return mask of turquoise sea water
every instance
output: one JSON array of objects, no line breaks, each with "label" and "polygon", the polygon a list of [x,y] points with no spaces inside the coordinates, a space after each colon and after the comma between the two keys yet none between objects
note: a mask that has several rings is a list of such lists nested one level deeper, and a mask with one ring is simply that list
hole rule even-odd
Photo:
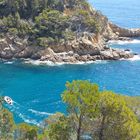
[{"label": "turquoise sea water", "polygon": [[[84,80],[88,80],[96,83],[100,85],[100,89],[112,90],[116,92],[121,94],[134,96],[135,95],[140,95],[140,59],[138,58],[133,60],[109,61],[97,62],[92,64],[76,65],[45,66],[39,66],[21,63],[22,62],[10,62],[6,63],[0,62],[0,91],[2,95],[6,95],[11,97],[15,102],[13,107],[7,106],[10,110],[14,112],[14,116],[17,122],[21,122],[23,121],[35,124],[39,122],[43,119],[47,117],[50,113],[54,113],[59,111],[66,112],[65,106],[61,101],[61,94],[65,88],[66,81],[70,81],[78,79]],[[109,0],[106,1],[102,0],[95,0],[97,1],[90,0],[91,3],[94,3],[94,7],[102,11],[114,22],[125,27],[140,27],[140,3],[136,0],[131,1],[129,0],[119,0],[115,1]],[[140,53],[140,44],[137,40],[130,44],[123,43],[111,45],[112,47],[121,48],[129,48],[135,52]]]},{"label": "turquoise sea water", "polygon": [[90,3],[97,9],[101,11],[106,15],[108,16],[108,17],[112,22],[117,24],[123,27],[132,28],[132,27],[139,28],[140,26],[140,1],[138,0],[89,0]]}]

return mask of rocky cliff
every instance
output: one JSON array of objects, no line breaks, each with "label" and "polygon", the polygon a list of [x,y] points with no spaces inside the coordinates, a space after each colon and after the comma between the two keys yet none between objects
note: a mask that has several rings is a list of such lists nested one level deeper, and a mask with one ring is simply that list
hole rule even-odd
[{"label": "rocky cliff", "polygon": [[[90,16],[88,17],[88,22],[85,23],[85,20],[87,20],[87,18],[83,18],[82,16],[73,15],[70,19],[65,26],[67,26],[66,31],[69,30],[73,31],[74,35],[73,33],[72,39],[63,40],[59,41],[56,43],[52,43],[46,47],[43,47],[36,44],[31,43],[31,40],[29,40],[30,36],[22,36],[14,35],[8,32],[4,32],[0,39],[0,58],[3,59],[24,58],[27,58],[44,61],[47,60],[54,62],[62,62],[75,63],[81,61],[88,62],[86,61],[105,60],[117,60],[123,58],[128,59],[126,58],[130,58],[134,56],[134,54],[128,50],[123,50],[115,49],[108,47],[107,42],[108,41],[113,39],[117,40],[121,39],[122,40],[127,40],[133,37],[139,37],[140,35],[140,29],[125,29],[118,26],[108,21],[107,17],[106,17],[99,12],[89,6],[87,7],[88,13],[88,15],[90,12]],[[66,9],[62,13],[65,14],[69,12],[73,12],[68,8],[64,8]],[[97,27],[94,23],[94,29],[92,20],[93,18],[94,20],[98,26],[98,31],[96,31]],[[32,42],[36,42],[36,38],[33,39]],[[82,15],[83,15],[87,14],[83,12]],[[83,9],[86,10],[85,8]]]}]

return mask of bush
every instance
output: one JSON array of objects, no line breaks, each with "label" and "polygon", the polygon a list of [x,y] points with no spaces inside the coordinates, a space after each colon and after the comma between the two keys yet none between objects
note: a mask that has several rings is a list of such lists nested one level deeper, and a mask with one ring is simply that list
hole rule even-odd
[{"label": "bush", "polygon": [[22,123],[18,125],[17,126],[15,130],[15,134],[14,135],[18,136],[16,138],[20,140],[32,140],[37,139],[38,132],[38,128],[35,126],[31,126],[25,123]]},{"label": "bush", "polygon": [[8,32],[14,35],[24,36],[29,34],[33,32],[33,27],[28,21],[20,19],[20,17],[18,13],[14,16],[10,15],[9,16],[2,19],[0,25],[1,23],[1,26],[4,32]]},{"label": "bush", "polygon": [[46,37],[41,37],[37,39],[38,44],[37,42],[37,44],[42,47],[48,47],[50,45],[54,44],[54,42],[55,42],[53,38],[49,37],[48,38]]},{"label": "bush", "polygon": [[51,121],[51,119],[54,120],[53,122],[49,123],[48,131],[48,135],[50,139],[51,140],[69,140],[71,136],[72,128],[70,124],[70,120],[62,114],[58,114],[60,113],[56,114],[50,118],[49,119],[48,121]]},{"label": "bush", "polygon": [[84,22],[85,24],[88,28],[88,29],[90,32],[99,33],[100,32],[100,28],[98,24],[95,19],[87,18],[87,20],[86,18]]},{"label": "bush", "polygon": [[13,35],[13,36],[18,35],[18,30],[15,28],[9,28],[8,31],[9,33]]},{"label": "bush", "polygon": [[62,34],[68,26],[67,23],[68,17],[63,15],[59,11],[53,10],[47,11],[49,10],[45,10],[37,17],[36,18],[36,27],[38,28],[39,32],[38,34],[41,36],[51,37],[54,38],[59,37],[57,38],[62,38]]},{"label": "bush", "polygon": [[13,135],[13,132],[15,124],[13,120],[13,116],[8,110],[4,109],[2,110],[0,110],[0,139],[11,139]]}]

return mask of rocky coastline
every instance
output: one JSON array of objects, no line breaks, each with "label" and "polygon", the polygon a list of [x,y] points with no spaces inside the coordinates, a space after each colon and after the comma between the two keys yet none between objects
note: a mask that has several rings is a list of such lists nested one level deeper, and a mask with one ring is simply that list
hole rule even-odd
[{"label": "rocky coastline", "polygon": [[[126,32],[124,33],[127,37],[123,37],[118,35],[118,31],[115,36],[115,38],[113,35],[112,39],[106,39],[102,37],[104,36],[98,36],[92,37],[87,33],[86,32],[84,36],[62,45],[57,47],[55,46],[47,48],[36,47],[32,46],[27,46],[26,40],[20,40],[19,38],[15,38],[8,36],[6,38],[0,39],[0,58],[3,59],[9,60],[14,58],[18,59],[23,58],[27,59],[28,58],[35,60],[46,61],[50,61],[53,63],[71,63],[84,62],[100,60],[113,60],[126,59],[134,57],[135,53],[132,52],[128,49],[124,50],[111,48],[109,47],[107,42],[111,40],[114,40],[119,41],[117,40],[126,41],[130,41],[133,39],[129,38],[128,39],[128,35],[130,37],[130,34],[129,30],[127,28],[129,35],[126,34]],[[133,33],[132,31],[131,37],[133,37],[137,36],[137,31],[134,35],[135,29]],[[121,34],[122,35],[122,31]]]},{"label": "rocky coastline", "polygon": [[122,28],[108,21],[108,19],[100,13],[92,9],[95,16],[96,15],[98,14],[98,19],[101,24],[102,28],[102,32],[101,30],[100,33],[94,34],[96,33],[87,32],[86,30],[79,33],[75,36],[73,40],[71,40],[64,42],[58,43],[57,45],[53,45],[48,47],[43,47],[30,45],[28,42],[28,38],[27,37],[23,38],[19,38],[18,36],[13,36],[8,33],[3,37],[0,38],[0,59],[10,60],[13,59],[29,59],[43,61],[41,62],[49,61],[53,63],[72,63],[72,64],[80,62],[84,62],[100,60],[116,60],[133,58],[136,54],[132,52],[128,49],[124,50],[120,49],[116,49],[109,47],[108,42],[112,40],[114,40],[119,41],[117,40],[126,41],[132,41],[132,39],[136,37],[140,37],[140,29],[128,29]]}]

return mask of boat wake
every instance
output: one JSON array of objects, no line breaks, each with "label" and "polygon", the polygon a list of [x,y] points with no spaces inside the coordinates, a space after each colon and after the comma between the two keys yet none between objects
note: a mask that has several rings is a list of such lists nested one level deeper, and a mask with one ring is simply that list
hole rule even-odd
[{"label": "boat wake", "polygon": [[[28,109],[18,103],[14,101],[13,100],[13,105],[6,104],[6,105],[10,110],[12,112],[22,120],[27,123],[32,124],[39,126],[40,126],[41,123],[42,125],[42,121],[40,121],[46,118],[51,115],[53,115],[53,113],[43,112],[31,109]],[[34,119],[35,118],[37,119]]]},{"label": "boat wake", "polygon": [[37,115],[49,116],[54,114],[53,113],[43,112],[38,111],[31,109],[29,109],[27,110]]}]

